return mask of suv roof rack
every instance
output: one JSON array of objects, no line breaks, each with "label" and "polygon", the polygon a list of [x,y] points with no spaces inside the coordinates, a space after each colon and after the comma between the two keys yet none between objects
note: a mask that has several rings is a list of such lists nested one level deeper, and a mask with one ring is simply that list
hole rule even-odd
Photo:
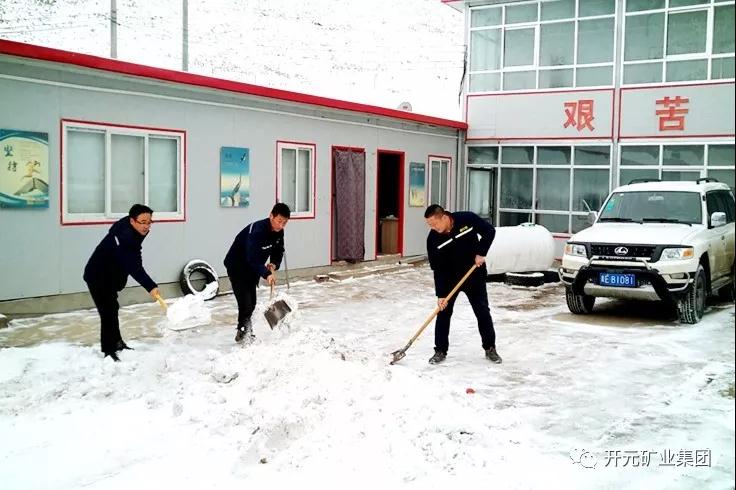
[{"label": "suv roof rack", "polygon": [[629,181],[627,185],[638,183],[653,182],[659,182],[662,180],[655,178],[637,178],[630,181]]},{"label": "suv roof rack", "polygon": [[713,182],[720,182],[718,179],[710,177],[705,177],[707,178],[700,178],[696,180],[696,183],[701,183],[706,182],[704,183]]}]

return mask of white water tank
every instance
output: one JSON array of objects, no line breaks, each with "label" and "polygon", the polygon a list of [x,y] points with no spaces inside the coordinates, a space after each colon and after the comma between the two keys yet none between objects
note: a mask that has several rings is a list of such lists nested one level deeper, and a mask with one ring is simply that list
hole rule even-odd
[{"label": "white water tank", "polygon": [[545,227],[531,223],[525,223],[517,226],[496,227],[496,234],[486,259],[488,274],[499,274],[513,272],[526,272],[543,271],[549,269],[553,265],[555,245],[553,236]]}]

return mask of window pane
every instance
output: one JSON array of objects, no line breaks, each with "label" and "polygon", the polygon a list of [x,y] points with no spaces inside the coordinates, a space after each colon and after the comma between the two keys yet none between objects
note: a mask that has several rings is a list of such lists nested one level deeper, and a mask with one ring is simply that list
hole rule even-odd
[{"label": "window pane", "polygon": [[468,165],[493,165],[498,163],[498,147],[468,147]]},{"label": "window pane", "polygon": [[501,8],[482,8],[480,9],[475,9],[471,10],[471,27],[494,26],[501,24]]},{"label": "window pane", "polygon": [[121,135],[112,135],[111,140],[111,212],[116,213],[127,213],[132,205],[136,203],[144,203],[144,138],[139,136]]},{"label": "window pane", "polygon": [[566,146],[562,147],[538,147],[537,164],[540,165],[570,165],[571,151],[570,147]]},{"label": "window pane", "polygon": [[571,233],[576,233],[582,230],[591,226],[591,224],[588,220],[587,214],[583,216],[577,215],[572,215],[572,228]]},{"label": "window pane", "polygon": [[513,66],[524,66],[534,64],[534,29],[516,29],[505,31],[504,60],[504,66],[508,67]]},{"label": "window pane", "polygon": [[670,13],[668,17],[667,40],[667,55],[671,55],[693,53],[704,53],[706,49],[707,11],[703,11],[676,13]]},{"label": "window pane", "polygon": [[700,177],[700,172],[694,172],[672,171],[662,171],[662,181],[694,181]]},{"label": "window pane", "polygon": [[500,73],[479,73],[470,75],[470,92],[496,91],[500,90]]},{"label": "window pane", "polygon": [[298,152],[298,159],[299,157],[297,174],[298,178],[297,189],[297,195],[298,201],[296,210],[299,212],[307,212],[311,211],[311,186],[312,182],[311,167],[311,150],[300,149]]},{"label": "window pane", "polygon": [[500,226],[516,226],[525,223],[531,222],[531,213],[500,212]]},{"label": "window pane", "polygon": [[568,215],[536,214],[536,223],[542,226],[552,233],[568,233]]},{"label": "window pane", "polygon": [[692,5],[705,4],[710,3],[710,0],[670,0],[669,4],[670,8],[675,7],[687,6]]},{"label": "window pane", "polygon": [[600,86],[607,85],[612,85],[612,67],[603,67],[599,67],[577,68],[577,78],[576,87],[582,87]]},{"label": "window pane", "polygon": [[579,16],[582,17],[611,14],[615,13],[615,6],[616,0],[581,0],[579,3]]},{"label": "window pane", "polygon": [[665,7],[665,0],[626,0],[626,12],[634,12],[638,11],[660,9]]},{"label": "window pane", "polygon": [[734,57],[728,57],[726,58],[716,58],[712,59],[712,69],[711,78],[714,79],[730,78],[734,78],[735,71],[734,66]]},{"label": "window pane", "polygon": [[160,138],[150,137],[149,142],[149,172],[148,176],[149,190],[149,206],[157,212],[178,212],[178,140],[171,138]]},{"label": "window pane", "polygon": [[610,147],[606,146],[581,146],[575,148],[575,158],[574,165],[596,165],[609,166],[610,162]]},{"label": "window pane", "polygon": [[658,59],[663,57],[664,23],[664,13],[657,13],[653,14],[646,14],[626,17],[624,59],[627,61],[639,60]]},{"label": "window pane", "polygon": [[575,0],[554,0],[550,1],[541,2],[541,20],[552,20],[574,18],[575,16]]},{"label": "window pane", "polygon": [[512,5],[506,6],[506,24],[529,22],[537,21],[537,4],[526,4],[524,5]]},{"label": "window pane", "polygon": [[734,145],[709,145],[708,154],[708,166],[733,166],[736,161],[736,155]]},{"label": "window pane", "polygon": [[291,148],[283,148],[282,153],[281,184],[281,201],[288,205],[292,209],[296,209],[296,150]]},{"label": "window pane", "polygon": [[448,173],[449,165],[447,161],[443,161],[441,165],[441,178],[440,199],[442,206],[446,208],[448,203],[447,189],[448,189],[447,182],[448,184]]},{"label": "window pane", "polygon": [[659,146],[626,146],[621,148],[621,165],[659,165]]},{"label": "window pane", "polygon": [[534,147],[529,146],[525,147],[516,147],[510,146],[502,148],[501,158],[502,164],[508,165],[525,164],[530,165],[533,163]]},{"label": "window pane", "polygon": [[659,179],[659,173],[657,169],[622,169],[620,172],[619,185],[625,185],[636,179]]},{"label": "window pane", "polygon": [[700,145],[667,145],[663,147],[663,165],[675,165],[702,166],[704,163],[704,146]]},{"label": "window pane", "polygon": [[574,53],[574,22],[562,22],[564,23],[544,24],[540,26],[540,55],[539,62],[540,66],[549,66],[570,65],[574,63],[573,57]]},{"label": "window pane", "polygon": [[468,206],[469,210],[483,217],[488,217],[490,213],[491,203],[490,204],[491,188],[491,172],[487,170],[471,169],[468,170],[468,196],[469,202]]},{"label": "window pane", "polygon": [[627,84],[661,82],[662,80],[662,63],[646,63],[644,64],[640,64],[628,65],[624,67],[624,83]]},{"label": "window pane", "polygon": [[104,213],[105,209],[105,135],[101,132],[93,132],[69,130],[67,134],[67,160],[64,170],[66,174],[66,185],[65,194],[67,198],[68,212],[73,213]]},{"label": "window pane", "polygon": [[572,207],[573,211],[588,211],[586,204],[594,211],[598,211],[609,192],[609,171],[605,169],[574,169],[573,196],[573,200]]},{"label": "window pane", "polygon": [[537,169],[537,198],[536,208],[547,210],[569,210],[570,184],[570,173],[569,169]]},{"label": "window pane", "polygon": [[501,176],[501,199],[500,206],[504,208],[525,209],[530,209],[532,202],[532,181],[533,175],[531,169],[504,169]]},{"label": "window pane", "polygon": [[734,31],[734,5],[728,5],[715,7],[714,20],[713,49],[713,53],[733,53],[735,44]]},{"label": "window pane", "polygon": [[720,182],[727,183],[733,192],[735,185],[735,174],[734,170],[718,170],[708,169],[708,177],[716,178]]},{"label": "window pane", "polygon": [[510,72],[504,73],[504,90],[512,90],[531,89],[536,88],[536,73],[533,71],[525,71],[523,72]]},{"label": "window pane", "polygon": [[500,68],[501,45],[501,29],[488,29],[490,30],[474,31],[471,32],[471,60],[470,67],[471,71],[488,70],[492,70]]},{"label": "window pane", "polygon": [[666,66],[666,81],[703,80],[707,80],[707,60],[690,60],[686,61],[668,62]]},{"label": "window pane", "polygon": [[581,21],[579,22],[578,43],[578,56],[577,63],[579,64],[608,62],[613,61],[614,37],[614,18],[606,18]]},{"label": "window pane", "polygon": [[573,68],[568,69],[546,70],[540,70],[539,75],[539,88],[548,88],[573,87]]}]

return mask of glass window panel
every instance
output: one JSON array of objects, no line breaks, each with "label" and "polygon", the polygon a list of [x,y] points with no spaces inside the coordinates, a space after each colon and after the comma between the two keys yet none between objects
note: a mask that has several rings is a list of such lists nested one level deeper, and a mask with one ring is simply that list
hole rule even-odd
[{"label": "glass window panel", "polygon": [[630,16],[626,17],[624,57],[625,61],[659,59],[663,57],[664,33],[664,13],[649,14]]},{"label": "glass window panel", "polygon": [[693,5],[705,4],[710,3],[711,0],[670,0],[669,5],[670,8],[677,7]]},{"label": "glass window panel", "polygon": [[662,181],[694,181],[700,178],[700,172],[673,171],[672,171],[663,170],[662,175]]},{"label": "glass window panel", "polygon": [[67,199],[68,213],[104,213],[105,209],[105,134],[101,132],[95,132],[68,130],[67,135],[66,163],[64,167],[67,188],[65,192]]},{"label": "glass window panel", "polygon": [[171,138],[165,138],[149,137],[149,171],[148,178],[149,186],[148,205],[157,212],[176,212],[178,208],[178,140]]},{"label": "glass window panel", "polygon": [[537,183],[536,208],[547,210],[569,210],[570,184],[570,169],[537,169]]},{"label": "glass window panel", "polygon": [[735,145],[709,145],[708,152],[708,166],[729,166],[733,167],[736,160]]},{"label": "glass window panel", "polygon": [[471,71],[492,70],[500,68],[501,47],[501,29],[487,29],[489,30],[471,31],[471,58],[470,67]]},{"label": "glass window panel", "polygon": [[542,21],[549,20],[553,20],[573,18],[575,17],[575,0],[553,0],[551,1],[546,1],[541,3],[541,12],[540,16]]},{"label": "glass window panel", "polygon": [[685,61],[667,62],[666,67],[666,81],[703,80],[707,80],[707,60],[689,60]]},{"label": "glass window panel", "polygon": [[717,169],[719,170],[709,169],[708,172],[708,177],[716,178],[720,182],[727,183],[733,192],[735,185],[735,180],[736,172],[733,170]]},{"label": "glass window panel", "polygon": [[613,61],[614,39],[614,18],[605,18],[580,21],[578,27],[578,54],[577,63],[579,64],[608,62]]},{"label": "glass window panel", "polygon": [[700,145],[665,145],[663,148],[663,165],[675,165],[698,166],[702,166],[704,163],[704,146]]},{"label": "glass window panel", "polygon": [[540,27],[540,53],[539,62],[540,66],[549,66],[570,65],[574,63],[574,22],[561,22],[563,23],[543,24]]},{"label": "glass window panel", "polygon": [[495,8],[484,8],[471,10],[471,27],[494,26],[501,24],[501,7]]},{"label": "glass window panel", "polygon": [[312,182],[311,167],[311,150],[301,149],[298,152],[298,166],[297,173],[298,177],[297,188],[297,212],[307,212],[311,211],[311,186]]},{"label": "glass window panel", "polygon": [[498,163],[498,154],[499,150],[498,147],[472,147],[468,147],[468,165],[494,165]]},{"label": "glass window panel", "polygon": [[479,73],[479,74],[470,74],[470,91],[475,92],[496,91],[500,90],[500,73]]},{"label": "glass window panel", "polygon": [[586,204],[594,211],[598,211],[609,192],[609,171],[606,169],[574,169],[573,196],[572,211],[588,211]]},{"label": "glass window panel", "polygon": [[296,149],[290,148],[283,148],[282,152],[281,185],[281,201],[288,205],[292,209],[296,209]]},{"label": "glass window panel", "polygon": [[584,17],[600,15],[615,14],[615,8],[616,0],[581,0],[579,3],[579,16]]},{"label": "glass window panel", "polygon": [[574,73],[572,68],[567,69],[545,70],[540,70],[539,75],[539,88],[550,88],[573,87],[573,77]]},{"label": "glass window panel", "polygon": [[662,82],[662,63],[645,63],[641,64],[626,65],[624,68],[624,83],[627,84]]},{"label": "glass window panel", "polygon": [[632,12],[648,10],[661,9],[665,7],[665,0],[626,0],[626,12]]},{"label": "glass window panel", "polygon": [[722,53],[733,53],[735,44],[734,29],[734,5],[728,5],[715,7],[714,14],[713,53],[717,54]]},{"label": "glass window panel", "polygon": [[701,11],[677,13],[670,13],[668,17],[667,38],[667,55],[671,55],[695,53],[704,53],[706,48],[707,13],[706,9]]},{"label": "glass window panel", "polygon": [[575,148],[575,158],[574,165],[597,165],[610,166],[610,146],[580,146]]},{"label": "glass window panel", "polygon": [[552,233],[568,233],[568,221],[569,215],[538,214],[536,214],[535,219],[537,224],[542,226]]},{"label": "glass window panel", "polygon": [[504,67],[534,65],[534,53],[535,31],[532,27],[528,29],[514,29],[505,31],[504,58]]},{"label": "glass window panel", "polygon": [[659,179],[659,171],[656,169],[622,169],[620,172],[619,185],[625,185],[636,179]]},{"label": "glass window panel", "polygon": [[577,78],[576,87],[586,87],[599,86],[612,85],[613,81],[612,76],[613,71],[611,66],[605,66],[601,67],[597,67],[577,68]]},{"label": "glass window panel", "polygon": [[531,222],[531,212],[524,213],[512,212],[500,212],[500,226],[516,226],[525,223]]},{"label": "glass window panel", "polygon": [[571,161],[571,148],[566,146],[561,146],[557,147],[538,147],[537,162],[538,165],[570,165]]},{"label": "glass window panel", "polygon": [[487,170],[474,169],[472,168],[468,170],[468,198],[469,202],[468,206],[469,210],[483,217],[489,217],[491,206],[490,195],[491,197],[491,172]]},{"label": "glass window panel", "polygon": [[504,169],[501,175],[501,199],[500,206],[504,208],[525,209],[531,209],[532,197],[533,174],[532,169]]},{"label": "glass window panel", "polygon": [[536,72],[532,71],[525,71],[523,72],[510,72],[504,73],[504,90],[511,90],[532,89],[536,88]]},{"label": "glass window panel", "polygon": [[576,233],[591,226],[591,224],[588,220],[587,214],[582,216],[580,215],[572,215],[572,228],[571,232]]},{"label": "glass window panel", "polygon": [[713,58],[711,64],[712,68],[711,78],[713,79],[734,78],[735,74],[734,63],[734,57],[729,57],[725,58]]},{"label": "glass window panel", "polygon": [[537,15],[537,4],[513,5],[506,5],[506,16],[505,20],[506,24],[510,24],[526,22],[533,22],[538,20]]},{"label": "glass window panel", "polygon": [[507,146],[509,147],[503,147],[501,153],[502,164],[507,165],[514,165],[523,164],[530,165],[533,163],[534,151],[534,147],[530,146],[522,147]]},{"label": "glass window panel", "polygon": [[144,203],[144,138],[140,136],[124,135],[111,135],[111,212],[116,213],[127,213],[134,203]]},{"label": "glass window panel", "polygon": [[440,199],[442,206],[446,208],[448,203],[447,199],[447,195],[448,185],[447,187],[448,179],[448,172],[449,166],[447,161],[443,161],[441,167],[441,178]]},{"label": "glass window panel", "polygon": [[632,165],[659,165],[659,146],[625,146],[621,147],[621,166]]}]

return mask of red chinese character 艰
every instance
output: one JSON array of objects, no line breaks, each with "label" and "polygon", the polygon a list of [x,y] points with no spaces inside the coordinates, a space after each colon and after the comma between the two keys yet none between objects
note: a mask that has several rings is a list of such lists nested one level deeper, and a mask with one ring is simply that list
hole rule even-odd
[{"label": "red chinese character \u8270", "polygon": [[659,131],[673,130],[682,131],[685,129],[685,119],[684,115],[690,111],[686,108],[678,108],[682,105],[689,103],[689,98],[683,98],[678,95],[673,98],[666,96],[662,99],[656,101],[656,105],[661,105],[666,108],[656,110],[656,113],[659,117]]},{"label": "red chinese character \u8270", "polygon": [[576,127],[577,131],[582,131],[585,127],[592,131],[595,129],[591,124],[594,118],[594,101],[590,99],[582,99],[584,100],[573,101],[564,103],[564,111],[567,118],[563,125],[564,129],[570,126]]}]

